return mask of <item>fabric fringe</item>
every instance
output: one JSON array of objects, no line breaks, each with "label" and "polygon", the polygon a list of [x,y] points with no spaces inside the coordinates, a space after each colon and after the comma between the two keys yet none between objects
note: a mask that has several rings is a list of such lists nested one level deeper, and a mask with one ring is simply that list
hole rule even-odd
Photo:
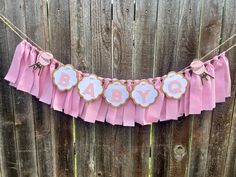
[{"label": "fabric fringe", "polygon": [[[215,78],[211,79],[208,75],[206,79],[201,79],[200,77],[189,70],[184,71],[185,78],[187,78],[189,82],[185,94],[178,100],[166,97],[164,93],[160,91],[161,81],[159,77],[155,78],[154,86],[159,91],[159,95],[156,99],[154,103],[147,108],[143,108],[135,104],[131,98],[123,105],[119,108],[115,108],[108,104],[101,95],[97,100],[87,102],[80,97],[76,86],[67,91],[59,91],[53,83],[52,80],[52,76],[57,60],[53,59],[50,65],[42,68],[40,74],[38,74],[39,70],[34,70],[33,67],[29,67],[37,62],[38,49],[25,41],[23,41],[17,45],[11,65],[5,79],[10,82],[10,85],[15,87],[19,90],[29,93],[40,99],[40,101],[50,105],[55,110],[63,112],[74,117],[81,117],[84,121],[93,123],[97,121],[103,122],[107,122],[113,125],[135,126],[135,123],[146,125],[160,121],[175,120],[182,115],[187,116],[191,114],[199,114],[204,110],[210,110],[214,109],[217,103],[224,102],[227,97],[230,97],[231,93],[231,82],[229,66],[229,62],[224,52],[210,60],[205,62],[206,72]],[[132,80],[127,80],[127,89],[131,92],[133,85]],[[103,86],[105,90],[111,79],[105,77]],[[78,71],[78,78],[82,78],[80,70]],[[133,82],[137,83],[140,81],[136,80]],[[153,78],[148,80],[152,82]],[[126,81],[122,80],[120,81],[124,83]]]}]

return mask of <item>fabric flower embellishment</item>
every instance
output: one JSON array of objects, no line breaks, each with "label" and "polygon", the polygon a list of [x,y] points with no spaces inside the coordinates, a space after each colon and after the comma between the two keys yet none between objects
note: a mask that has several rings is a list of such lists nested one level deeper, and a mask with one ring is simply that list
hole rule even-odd
[{"label": "fabric flower embellishment", "polygon": [[76,72],[73,67],[72,65],[65,65],[60,67],[53,72],[53,82],[57,87],[60,91],[70,90],[71,88],[77,84],[77,76]]},{"label": "fabric flower embellishment", "polygon": [[172,71],[173,72],[169,72],[167,76],[163,79],[162,87],[162,91],[166,94],[167,97],[177,99],[181,98],[181,97],[186,91],[188,83],[188,81],[183,75]]}]

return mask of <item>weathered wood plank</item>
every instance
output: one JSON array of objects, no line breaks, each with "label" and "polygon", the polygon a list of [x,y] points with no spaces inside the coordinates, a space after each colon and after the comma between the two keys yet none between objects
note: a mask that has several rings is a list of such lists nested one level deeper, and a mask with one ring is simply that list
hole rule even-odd
[{"label": "weathered wood plank", "polygon": [[[199,57],[204,55],[219,44],[219,41],[221,33],[222,18],[224,2],[220,0],[218,1],[211,1],[213,2],[206,1],[203,5],[202,10],[201,33],[200,38],[199,53]],[[198,131],[200,130],[209,129],[211,130],[209,139],[207,134],[202,135],[205,137],[203,142],[202,142],[204,150],[201,153],[205,159],[201,159],[205,166],[204,162],[207,158],[206,169],[204,175],[207,176],[221,176],[221,172],[220,167],[222,167],[222,162],[217,165],[218,162],[216,160],[218,157],[223,159],[223,156],[219,157],[220,156],[216,155],[218,150],[213,144],[217,143],[217,139],[219,138],[218,133],[213,130],[216,130],[218,126],[217,126],[219,119],[218,115],[220,115],[222,111],[218,104],[214,112],[218,112],[217,114],[213,113],[205,114],[206,116],[194,121],[200,121],[203,119],[208,119],[203,122],[207,125],[201,124],[202,128],[197,127]],[[206,143],[208,143],[208,150],[206,154]],[[211,55],[210,57],[217,53],[217,51]],[[216,151],[212,152],[214,148]]]},{"label": "weathered wood plank", "polygon": [[120,79],[127,79],[132,77],[132,61],[133,37],[133,29],[134,9],[134,5],[132,0],[127,0],[123,1],[119,0],[114,0],[113,3],[113,18],[112,29],[113,37],[112,35],[113,49],[113,75],[114,77],[118,77]]},{"label": "weathered wood plank", "polygon": [[[236,176],[236,138],[235,140],[236,132],[236,111],[235,100],[236,88],[235,84],[236,84],[235,72],[236,62],[235,60],[236,52],[235,48],[228,52],[226,56],[228,57],[230,65],[232,84],[231,97],[229,102],[231,103],[229,111],[232,111],[231,119],[230,134],[228,140],[228,144],[227,155],[224,167],[224,172],[222,176],[227,177],[232,177]],[[236,33],[236,22],[235,18],[232,18],[235,16],[235,12],[236,2],[231,0],[227,0],[225,3],[225,12],[223,17],[223,21],[222,32],[223,30],[222,36],[223,40],[227,39],[230,36]],[[224,50],[230,46],[234,45],[236,41],[235,39],[231,41],[220,50]],[[234,108],[231,107],[234,106]]]},{"label": "weathered wood plank", "polygon": [[[92,35],[92,51],[93,71],[100,76],[105,77],[112,77],[112,32],[112,5],[110,0],[91,0],[91,13]],[[105,123],[96,122],[95,127],[95,157],[94,155],[95,163],[95,171],[94,175],[99,176],[111,176],[112,172],[111,173],[112,157],[112,142],[109,137],[112,132],[112,126]]]},{"label": "weathered wood plank", "polygon": [[[192,59],[196,58],[197,54],[198,40],[198,35],[200,19],[200,3],[195,1],[187,0],[177,2],[176,8],[179,8],[176,15],[176,21],[178,28],[175,34],[177,36],[172,59],[172,65],[170,69],[178,71],[183,68],[190,63]],[[182,117],[177,121],[173,121],[171,127],[170,153],[170,159],[168,171],[168,176],[187,176],[188,174],[190,150],[189,149],[189,139],[191,139],[190,129],[191,125],[191,116],[186,117]]]},{"label": "weathered wood plank", "polygon": [[[192,121],[192,140],[191,151],[190,164],[189,175],[196,176],[204,176],[206,173],[207,162],[208,154],[209,138],[211,126],[212,112],[206,111],[198,116],[194,116],[194,119]],[[200,32],[201,32],[198,50],[198,57],[202,57],[204,55],[216,46],[218,45],[220,35],[221,27],[222,4],[218,1],[212,2],[207,1],[203,2],[201,11],[202,15],[201,27]],[[213,56],[215,54],[213,53],[209,57]]]},{"label": "weathered wood plank", "polygon": [[[157,1],[155,0],[146,1],[136,0],[135,5],[134,38],[133,61],[133,79],[153,78],[154,60],[154,53],[155,45],[153,45],[155,41],[155,33],[157,9]],[[133,176],[147,177],[149,174],[149,167],[150,145],[150,126],[144,126],[136,125],[132,130],[132,147],[133,151],[132,155],[134,160],[133,171]]]},{"label": "weathered wood plank", "polygon": [[135,11],[134,32],[134,44],[133,57],[134,77],[135,79],[139,79],[148,78],[153,76],[154,51],[155,45],[154,46],[155,40],[155,35],[157,8],[157,2],[156,0],[146,1],[136,0]]},{"label": "weathered wood plank", "polygon": [[[8,46],[8,38],[7,40],[8,35],[14,36],[14,34],[6,30],[6,26],[0,21],[0,57],[1,61],[0,68],[0,98],[1,96],[0,103],[0,162],[0,176],[4,177],[7,176],[11,177],[15,177],[19,176],[19,169],[17,157],[17,150],[15,134],[15,127],[14,114],[12,100],[12,91],[10,87],[7,82],[3,79],[7,72],[11,62],[11,59],[9,55]],[[5,14],[5,2],[0,0],[0,13]]]},{"label": "weathered wood plank", "polygon": [[[176,53],[177,36],[178,30],[179,6],[180,1],[166,1],[162,0],[158,2],[157,26],[156,29],[156,40],[155,55],[154,72],[155,76],[160,76],[166,74],[172,69],[174,64],[173,59],[175,57]],[[172,151],[171,142],[171,128],[172,124],[170,120],[169,122],[164,122],[153,125],[152,140],[153,140],[152,147],[152,176],[158,176],[164,177],[169,175],[170,163],[170,159]]]},{"label": "weathered wood plank", "polygon": [[[75,0],[70,2],[70,13],[71,25],[70,23],[71,31],[71,61],[74,66],[78,66],[78,70],[79,69],[85,72],[93,72],[92,48],[91,33],[91,1],[81,0]],[[79,177],[87,176],[90,177],[94,176],[95,170],[95,157],[94,153],[95,129],[95,125],[85,122],[79,118],[74,119],[75,139],[75,153],[76,157],[75,161],[76,175]]]},{"label": "weathered wood plank", "polygon": [[[16,133],[17,146],[18,160],[20,171],[19,176],[37,176],[37,171],[36,150],[35,139],[34,126],[33,107],[32,102],[32,98],[29,94],[13,89],[13,104],[15,121]],[[16,25],[23,31],[26,31],[25,21],[24,14],[25,14],[24,1],[22,0],[20,1],[5,1],[6,9],[6,16]],[[12,58],[16,45],[20,39],[14,35],[9,35],[8,37],[9,57]]]},{"label": "weathered wood plank", "polygon": [[[36,139],[37,157],[38,175],[41,177],[49,177],[53,176],[53,163],[52,150],[51,152],[52,146],[52,136],[50,128],[51,128],[50,122],[52,117],[47,115],[50,115],[50,106],[44,104],[40,102],[37,98],[33,97],[33,102],[34,118]],[[49,41],[47,19],[47,1],[25,1],[25,2],[26,11],[25,16],[27,22],[26,25],[26,31],[27,35],[43,48],[47,50]]]},{"label": "weathered wood plank", "polygon": [[[168,59],[163,59],[167,62],[162,64],[160,67],[168,64],[168,60],[173,60],[169,63],[172,63],[171,66],[165,67],[163,68],[168,71],[166,68],[177,70],[179,70],[189,64],[192,59],[196,57],[197,53],[198,41],[198,34],[200,18],[199,9],[200,8],[199,3],[192,1],[180,1],[175,3],[175,7],[170,4],[166,4],[167,7],[165,13],[158,15],[161,20],[166,21],[165,25],[162,30],[166,30],[166,28],[173,31],[165,35],[169,36],[164,36],[164,40],[171,40],[167,45],[168,41],[164,42],[159,38],[157,38],[158,45],[162,45],[162,48],[159,46],[162,50],[164,48],[168,56],[168,50],[173,50]],[[157,137],[153,138],[155,143],[153,147],[154,153],[157,153],[159,155],[153,159],[153,174],[160,176],[186,176],[188,173],[189,143],[190,134],[189,133],[191,120],[189,116],[186,118],[182,118],[177,121],[169,122],[165,124],[161,123],[159,124],[163,124],[164,128],[161,127],[162,125],[157,126],[153,134],[158,134],[158,129],[163,130],[168,124],[168,129],[163,132],[163,137],[159,135],[160,140],[156,141]],[[167,15],[163,18],[163,14],[170,14],[173,13],[175,14],[170,17]],[[160,2],[159,6],[162,7],[164,3]],[[154,169],[160,164],[161,168]],[[177,35],[175,36],[171,36],[172,32]],[[177,9],[176,11],[172,10],[173,7]],[[157,59],[165,56],[158,56]],[[165,135],[167,140],[164,139],[164,133]],[[171,9],[171,12],[167,9]],[[160,51],[159,54],[163,54]],[[169,160],[165,160],[169,158]]]},{"label": "weathered wood plank", "polygon": [[[60,112],[55,111],[51,111],[50,117],[52,116],[51,120],[52,142],[53,168],[54,166],[53,173],[54,176],[74,176],[73,161],[74,156],[73,141],[73,121],[72,117],[66,115]],[[70,18],[69,2],[61,0],[50,0],[49,3],[49,23],[50,49],[54,55],[55,58],[64,63],[70,63],[71,52],[70,32],[70,21],[69,16]]]},{"label": "weathered wood plank", "polygon": [[[234,108],[232,116],[232,121],[231,126],[229,139],[229,143],[227,152],[227,156],[226,161],[224,165],[224,177],[234,177],[236,174],[236,154],[236,142],[235,138],[236,134],[236,111],[235,100],[234,101]],[[235,89],[234,88],[233,93],[235,93]],[[232,50],[231,54],[233,52]],[[235,94],[234,97],[235,98]],[[235,51],[234,52],[235,54]]]},{"label": "weathered wood plank", "polygon": [[[200,20],[200,4],[195,1],[187,0],[185,1],[180,1],[179,7],[178,22],[177,40],[176,45],[174,61],[172,61],[172,65],[174,70],[179,70],[183,68],[193,60],[197,55],[198,39],[198,35]],[[170,159],[170,167],[168,173],[169,176],[187,176],[189,168],[189,159],[190,153],[189,144],[191,137],[190,131],[191,125],[191,116],[187,117],[182,117],[177,121],[173,121],[172,124],[171,152]]]},{"label": "weathered wood plank", "polygon": [[[127,79],[132,77],[132,61],[133,39],[133,29],[134,9],[134,5],[132,0],[113,0],[113,11],[112,34],[112,51],[113,57],[112,55],[113,63],[113,77]],[[112,147],[110,152],[108,152],[112,154],[112,160],[109,166],[111,169],[111,176],[133,176],[133,164],[134,164],[132,156],[132,142],[131,144],[132,135],[131,128],[128,127],[114,126],[109,125],[112,131],[108,131],[109,135],[106,137],[111,140]]]},{"label": "weathered wood plank", "polygon": [[91,0],[91,27],[92,49],[92,54],[93,72],[98,75],[104,77],[111,77],[112,69],[111,40],[112,40],[111,36],[112,24],[112,13],[111,9],[112,5],[110,0]]}]

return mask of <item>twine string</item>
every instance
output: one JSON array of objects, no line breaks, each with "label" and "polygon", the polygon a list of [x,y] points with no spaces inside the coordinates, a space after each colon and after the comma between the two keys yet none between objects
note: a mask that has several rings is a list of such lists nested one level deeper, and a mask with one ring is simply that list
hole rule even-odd
[{"label": "twine string", "polygon": [[[1,19],[3,23],[7,25],[7,27],[8,27],[19,37],[23,40],[27,39],[28,40],[33,44],[40,49],[40,50],[45,51],[42,47],[35,42],[21,30],[15,25],[7,18],[4,15],[0,14],[0,21]],[[232,39],[236,36],[236,33],[234,34],[228,38],[223,42],[219,45],[210,51],[202,57],[199,59],[197,59],[201,61],[203,60],[213,52],[218,49]],[[235,44],[231,46],[227,49],[226,48],[225,53],[229,51],[235,47],[236,46],[236,42]],[[179,72],[183,72],[186,69],[190,68],[190,65],[186,67]],[[64,65],[64,64],[58,61],[59,63]]]}]

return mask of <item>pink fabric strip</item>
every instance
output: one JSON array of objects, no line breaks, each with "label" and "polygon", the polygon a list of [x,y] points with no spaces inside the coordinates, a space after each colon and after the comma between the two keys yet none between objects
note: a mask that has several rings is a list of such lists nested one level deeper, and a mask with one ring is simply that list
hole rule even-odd
[{"label": "pink fabric strip", "polygon": [[31,50],[27,58],[25,56],[25,61],[24,61],[27,67],[25,67],[22,73],[22,76],[19,81],[17,89],[21,90],[25,92],[29,92],[28,93],[32,90],[31,89],[33,86],[35,78],[34,77],[34,72],[32,67],[28,67],[34,64],[35,62],[35,60],[37,56],[37,52],[35,48],[33,47],[31,47]]},{"label": "pink fabric strip", "polygon": [[41,99],[43,93],[46,85],[50,83],[46,83],[49,82],[53,83],[52,82],[52,80],[50,78],[50,66],[46,66],[48,67],[44,67],[40,70],[42,70],[40,73],[39,89],[39,99]]},{"label": "pink fabric strip", "polygon": [[115,120],[118,110],[118,108],[114,108],[114,107],[110,105],[109,104],[107,113],[106,118],[106,122],[111,123],[109,124],[115,125]]},{"label": "pink fabric strip", "polygon": [[201,76],[195,75],[197,74],[192,73],[192,77],[190,81],[190,87],[189,104],[189,114],[200,114],[202,110],[202,90],[203,86],[202,81],[200,77]]},{"label": "pink fabric strip", "polygon": [[188,86],[187,84],[186,93],[184,95],[184,112],[185,116],[187,116],[191,113],[189,113],[190,103],[190,82],[192,77],[189,70],[186,70],[185,72],[185,76],[186,78],[189,82]]},{"label": "pink fabric strip", "polygon": [[101,122],[105,122],[105,120],[107,113],[108,109],[108,105],[105,100],[106,99],[102,98],[102,102],[100,107],[99,110],[96,120]]},{"label": "pink fabric strip", "polygon": [[[202,109],[205,110],[212,110],[215,106],[215,80],[211,78],[208,75],[207,80],[205,79],[204,78],[203,83],[202,100]],[[214,68],[214,66],[209,62],[207,62],[206,65],[206,69],[207,73],[214,77],[215,77]]]},{"label": "pink fabric strip", "polygon": [[22,81],[24,71],[25,71],[28,66],[27,65],[27,61],[30,54],[31,48],[31,47],[28,43],[25,45],[25,49],[23,50],[25,50],[22,60],[21,58],[21,63],[20,65],[18,77],[15,83],[14,83],[16,88],[19,89],[20,89],[25,86],[23,86],[21,81]]},{"label": "pink fabric strip", "polygon": [[65,99],[64,108],[64,113],[70,115],[71,115],[72,104],[72,100],[73,88],[71,90],[67,91],[67,94]]},{"label": "pink fabric strip", "polygon": [[72,102],[71,105],[70,115],[74,117],[78,117],[79,115],[79,111],[81,104],[80,106],[80,101],[81,99],[78,93],[78,90],[75,86],[73,89],[71,101]]},{"label": "pink fabric strip", "polygon": [[[31,90],[31,94],[37,97],[38,98],[39,96],[39,94],[40,90],[39,92],[40,86],[40,79],[42,75],[41,71],[42,72],[41,70],[39,74],[39,69],[35,69],[37,70],[34,70],[33,75],[34,73],[34,81],[33,86]],[[34,63],[36,63],[39,61],[35,60],[34,59]]]},{"label": "pink fabric strip", "polygon": [[213,65],[215,69],[215,98],[217,103],[224,102],[225,102],[225,97],[226,95],[224,90],[225,90],[226,83],[224,73],[225,72],[224,69],[224,65],[221,59],[220,61],[217,56],[215,56],[213,61]]},{"label": "pink fabric strip", "polygon": [[63,110],[66,97],[68,91],[63,91],[63,92],[57,89],[56,88],[55,93],[53,96],[54,96],[52,100],[52,105],[51,105],[54,110],[61,111]]},{"label": "pink fabric strip", "polygon": [[[105,119],[107,115],[108,109],[108,105],[103,97],[102,98],[102,102],[100,107],[98,113],[96,120],[101,122],[105,122]],[[105,89],[108,85],[110,81],[110,80],[109,78],[105,78],[104,81],[103,88]]]},{"label": "pink fabric strip", "polygon": [[[135,124],[135,106],[134,102],[130,99],[129,99],[126,104],[124,108],[123,119],[123,125],[126,126],[134,126]],[[133,81],[129,80],[127,82],[127,87],[130,92],[132,89],[132,82]]]},{"label": "pink fabric strip", "polygon": [[174,119],[174,120],[178,119],[179,113],[178,115],[179,107],[179,100],[170,98],[166,98],[166,118],[167,120],[171,120]]},{"label": "pink fabric strip", "polygon": [[[161,111],[163,106],[164,96],[163,92],[161,92],[159,91],[159,94],[154,103],[148,107],[147,114],[147,121],[150,122],[158,122],[160,120],[161,116]],[[159,77],[154,79],[156,80],[156,81],[154,85],[157,90],[159,90],[160,90],[161,84],[160,78]]]},{"label": "pink fabric strip", "polygon": [[[40,86],[42,89],[41,94],[39,100],[47,104],[51,104],[53,95],[53,91],[55,90],[55,86],[53,86],[52,78],[52,74],[55,68],[55,63],[53,60],[50,65],[44,68],[48,68],[48,69],[44,71],[48,71],[49,74],[45,77],[44,82],[40,82],[42,83],[42,86]],[[44,74],[42,73],[41,73],[42,75]]]},{"label": "pink fabric strip", "polygon": [[91,123],[95,123],[96,118],[98,114],[100,106],[102,102],[102,98],[100,96],[98,99],[88,103],[87,111],[86,112],[83,118],[84,118],[84,121],[91,122]]},{"label": "pink fabric strip", "polygon": [[125,107],[127,103],[124,103],[126,104],[118,108],[115,119],[114,124],[117,125],[122,125],[123,124],[123,120],[124,108]]},{"label": "pink fabric strip", "polygon": [[222,62],[224,73],[225,89],[224,87],[225,93],[225,97],[230,97],[231,95],[231,80],[230,73],[229,62],[226,56],[225,57],[225,52],[224,52],[220,54],[219,59],[219,60],[223,61]]},{"label": "pink fabric strip", "polygon": [[26,41],[24,41],[20,42],[17,46],[12,60],[12,62],[8,71],[7,75],[5,76],[5,80],[6,80],[14,84],[17,80],[19,75],[21,63],[21,61],[23,58],[25,51],[25,49]]}]

